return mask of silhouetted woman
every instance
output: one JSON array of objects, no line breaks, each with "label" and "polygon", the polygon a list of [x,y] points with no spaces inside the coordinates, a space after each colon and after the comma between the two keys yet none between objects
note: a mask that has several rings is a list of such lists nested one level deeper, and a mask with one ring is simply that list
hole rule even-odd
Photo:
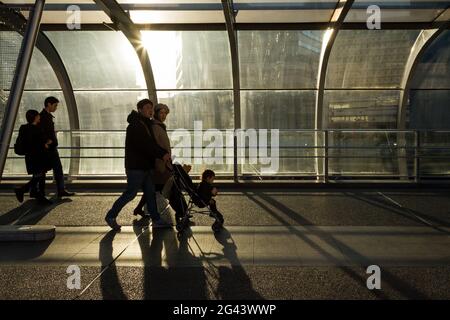
[{"label": "silhouetted woman", "polygon": [[21,187],[15,188],[15,193],[19,202],[23,202],[24,194],[30,190],[32,191],[30,195],[36,198],[40,204],[51,204],[52,202],[45,197],[45,174],[50,169],[49,164],[48,149],[52,141],[45,139],[43,131],[39,128],[40,116],[38,111],[34,110],[28,110],[26,113],[27,124],[21,126],[19,130],[19,136],[23,136],[23,143],[25,150],[25,160],[27,173],[33,175],[30,181]]}]

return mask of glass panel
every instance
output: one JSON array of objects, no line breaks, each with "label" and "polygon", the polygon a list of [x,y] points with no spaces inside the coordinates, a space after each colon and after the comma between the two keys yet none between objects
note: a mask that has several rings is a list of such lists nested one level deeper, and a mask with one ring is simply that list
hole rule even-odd
[{"label": "glass panel", "polygon": [[[315,146],[321,146],[323,142],[321,133],[316,136],[314,131],[291,130],[279,130],[278,139],[274,130],[270,130],[266,132],[256,131],[254,137],[258,147],[256,149],[249,146],[250,140],[253,138],[248,138],[245,145],[238,145],[238,162],[243,162],[238,166],[239,174],[243,175],[244,179],[248,176],[285,176],[287,177],[315,175],[316,169],[316,156],[323,156],[322,148],[316,149]],[[267,151],[263,149],[263,157],[261,157],[261,148],[265,145],[261,143],[261,139],[267,139]],[[249,136],[252,137],[252,129],[243,131]],[[278,145],[272,144],[272,138]],[[252,151],[256,153],[253,156],[249,153]],[[242,156],[240,152],[245,152]]]},{"label": "glass panel", "polygon": [[200,31],[196,32],[186,31],[148,31],[142,31],[144,44],[148,48],[150,55],[157,89],[232,89],[231,59],[227,33],[223,31]]},{"label": "glass panel", "polygon": [[378,1],[368,0],[356,0],[353,5],[345,21],[348,22],[366,22],[370,14],[367,13],[367,8],[372,5],[377,5],[381,10],[381,22],[432,22],[439,14],[443,12],[448,5],[445,1],[423,0],[399,0],[395,1],[389,0],[382,0]]},{"label": "glass panel", "polygon": [[73,32],[53,31],[46,33],[57,49],[68,71],[74,89],[105,89],[146,88],[146,84],[140,63],[138,59],[135,51],[127,39],[121,32],[103,31],[79,31]]},{"label": "glass panel", "polygon": [[241,77],[241,87],[244,89],[286,89],[295,88],[299,89],[316,87],[318,67],[324,31],[238,31],[239,51],[239,57]]},{"label": "glass panel", "polygon": [[130,12],[130,17],[134,23],[147,24],[179,23],[225,23],[223,11],[211,11],[213,10],[206,11],[152,11],[142,10],[138,11],[134,10]]},{"label": "glass panel", "polygon": [[4,91],[6,90],[10,90],[15,71],[16,65],[17,60],[23,39],[21,35],[15,32],[5,31],[0,31],[0,44],[1,42],[0,51],[0,89]]},{"label": "glass panel", "polygon": [[1,31],[0,34],[0,125],[2,122],[12,82],[21,45],[23,39],[18,33],[14,32],[5,31]]},{"label": "glass panel", "polygon": [[313,129],[315,116],[315,102],[316,96],[315,91],[241,91],[241,116],[243,128],[281,129]]},{"label": "glass panel", "polygon": [[411,90],[410,94],[408,110],[409,122],[409,128],[414,129],[436,129],[441,130],[450,129],[450,90]]},{"label": "glass panel", "polygon": [[432,175],[450,175],[450,131],[441,132],[420,132],[421,151],[420,154],[421,158],[420,165],[420,170],[421,176]]},{"label": "glass panel", "polygon": [[395,176],[399,175],[399,161],[404,161],[406,154],[405,152],[406,148],[410,149],[414,147],[414,132],[408,132],[404,133],[386,132],[331,131],[329,134],[329,175],[367,175],[371,176],[384,175]]},{"label": "glass panel", "polygon": [[25,90],[35,90],[37,89],[49,91],[52,90],[60,91],[60,85],[54,71],[49,63],[42,53],[35,47],[33,51],[33,55],[31,61],[29,69],[25,86]]},{"label": "glass panel", "polygon": [[324,22],[329,22],[331,19],[334,10],[285,10],[281,11],[269,10],[243,10],[238,13],[236,19],[237,23],[295,23],[299,22],[303,23]]},{"label": "glass panel", "polygon": [[148,95],[147,91],[113,91],[109,92],[103,91],[79,91],[75,93],[79,112],[80,128],[86,130],[125,130],[128,124],[126,119],[131,110],[136,110],[136,104],[139,100],[147,97]]},{"label": "glass panel", "polygon": [[[431,22],[444,10],[440,9],[408,10],[394,10],[382,9],[381,14],[381,26],[383,23],[400,22]],[[345,22],[356,23],[366,23],[369,16],[371,15],[367,13],[366,9],[362,10],[351,10],[345,20]]]},{"label": "glass panel", "polygon": [[194,121],[202,121],[202,129],[230,129],[234,128],[233,91],[184,91],[180,92],[172,91],[162,91],[158,93],[159,101],[168,105],[170,109],[170,113],[167,118],[166,124],[169,129],[176,129],[180,128],[187,129],[194,129]]},{"label": "glass panel", "polygon": [[417,66],[417,68],[414,73],[411,86],[416,89],[450,89],[450,31],[444,31],[427,49],[422,59]]},{"label": "glass panel", "polygon": [[95,132],[84,132],[74,133],[80,138],[80,144],[82,147],[80,154],[80,175],[118,175],[123,176],[125,175],[124,162],[125,131],[113,132],[109,131],[97,131]]},{"label": "glass panel", "polygon": [[[68,23],[73,24],[75,15],[74,15],[73,11],[44,11],[41,19],[41,23],[46,24],[64,24]],[[81,24],[102,24],[103,22],[108,23],[112,23],[108,15],[107,15],[102,11],[91,11],[81,9],[82,12],[80,16],[80,20]],[[27,20],[29,16],[29,11],[20,11]]]},{"label": "glass panel", "polygon": [[393,129],[397,128],[397,119],[399,100],[399,91],[394,90],[386,91],[381,90],[377,91],[362,91],[358,90],[348,91],[341,90],[335,91],[326,90],[324,97],[324,108],[323,112],[324,120],[324,128],[357,129]]},{"label": "glass panel", "polygon": [[410,51],[419,33],[418,31],[408,30],[342,30],[338,34],[330,56],[325,87],[330,88],[399,88],[403,74],[406,62],[409,56]]}]

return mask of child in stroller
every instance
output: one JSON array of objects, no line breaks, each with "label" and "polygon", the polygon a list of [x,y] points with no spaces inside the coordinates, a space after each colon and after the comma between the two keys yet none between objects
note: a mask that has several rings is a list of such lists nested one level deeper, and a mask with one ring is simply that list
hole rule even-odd
[{"label": "child in stroller", "polygon": [[[215,221],[212,226],[213,231],[216,232],[220,231],[223,226],[224,220],[223,215],[217,210],[216,201],[212,198],[217,195],[217,189],[212,184],[214,180],[215,176],[214,172],[211,170],[206,170],[202,175],[202,181],[198,187],[194,186],[192,180],[180,164],[173,164],[173,170],[174,176],[173,182],[178,192],[185,192],[189,195],[190,199],[189,203],[187,207],[186,213],[181,221],[177,222],[176,228],[180,233],[189,223],[189,218],[191,217],[191,213],[196,213],[207,214],[215,219]],[[199,208],[206,210],[200,211],[194,209],[194,205]]]},{"label": "child in stroller", "polygon": [[211,212],[210,216],[215,217],[222,226],[224,221],[223,215],[217,210],[216,202],[213,198],[218,194],[217,188],[213,186],[214,178],[215,180],[215,175],[214,171],[207,169],[202,174],[202,180],[197,189],[197,193],[204,203],[209,205]]}]

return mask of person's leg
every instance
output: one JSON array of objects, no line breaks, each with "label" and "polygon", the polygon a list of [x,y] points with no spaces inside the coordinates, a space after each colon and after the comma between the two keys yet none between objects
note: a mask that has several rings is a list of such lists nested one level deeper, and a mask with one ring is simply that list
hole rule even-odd
[{"label": "person's leg", "polygon": [[49,205],[53,203],[52,201],[48,200],[45,196],[45,179],[46,175],[44,171],[43,173],[37,174],[36,177],[36,185],[37,193],[36,198],[39,203],[45,205]]},{"label": "person's leg", "polygon": [[223,224],[224,220],[223,215],[219,212],[217,208],[216,201],[213,199],[211,199],[209,205],[210,210],[215,214],[216,218],[219,222]]},{"label": "person's leg", "polygon": [[45,185],[46,173],[44,172],[38,175],[38,177],[37,182],[35,188],[37,191],[38,195],[46,197],[45,196]]},{"label": "person's leg", "polygon": [[64,192],[65,190],[64,179],[63,170],[61,162],[58,151],[54,150],[51,155],[51,161],[53,172],[54,178],[56,182],[57,189],[57,193],[60,194]]},{"label": "person's leg", "polygon": [[24,185],[19,187],[15,187],[14,190],[17,200],[21,203],[23,202],[24,194],[30,190],[30,186],[31,188],[35,183],[35,179],[33,175],[30,180],[25,184]]},{"label": "person's leg", "polygon": [[160,218],[160,214],[159,214],[156,201],[155,186],[153,182],[151,173],[149,172],[148,172],[145,177],[144,184],[143,183],[144,192],[145,200],[146,198],[147,209],[153,221],[158,221]]},{"label": "person's leg", "polygon": [[144,180],[146,176],[145,172],[140,170],[127,170],[126,175],[127,173],[127,188],[122,194],[115,202],[112,207],[108,212],[105,219],[116,219],[119,213],[126,204],[134,199],[137,193],[142,186]]},{"label": "person's leg", "polygon": [[139,215],[144,215],[144,211],[143,208],[146,202],[146,200],[145,193],[144,193],[135,209],[134,210],[134,215],[141,214]]},{"label": "person's leg", "polygon": [[20,187],[21,191],[24,193],[28,192],[29,191],[31,186],[32,186],[34,182],[34,178],[32,175],[32,177],[27,183]]}]

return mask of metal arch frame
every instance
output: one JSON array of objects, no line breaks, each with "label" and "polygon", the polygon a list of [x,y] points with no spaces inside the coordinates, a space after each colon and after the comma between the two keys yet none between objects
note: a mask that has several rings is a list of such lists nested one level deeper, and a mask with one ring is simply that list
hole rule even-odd
[{"label": "metal arch frame", "polygon": [[[397,129],[402,130],[406,130],[406,114],[412,83],[417,67],[428,48],[429,48],[436,38],[450,26],[450,21],[442,23],[437,29],[422,30],[416,39],[414,44],[411,49],[409,56],[405,65],[405,68],[401,82],[399,104],[397,118]],[[398,151],[400,156],[398,160],[399,172],[400,176],[407,177],[408,175],[408,167],[406,155],[406,150],[403,148]],[[414,166],[414,178],[416,182],[420,182],[420,161],[416,158]],[[400,133],[398,137],[399,145],[406,146],[406,138],[405,133]],[[420,150],[420,133],[416,132],[415,138],[416,144],[416,155]],[[434,20],[437,21],[439,17],[440,17],[447,12],[450,12],[450,9],[446,9]]]},{"label": "metal arch frame", "polygon": [[123,9],[119,3],[115,0],[94,0],[97,5],[107,14],[117,29],[121,31],[129,41],[135,50],[141,65],[142,71],[143,71],[147,87],[149,98],[154,104],[158,103],[156,87],[150,59],[147,49],[143,46],[141,33],[129,16]]},{"label": "metal arch frame", "polygon": [[[317,90],[315,109],[315,130],[319,130],[323,130],[323,116],[324,94],[324,90],[329,60],[333,46],[339,31],[344,22],[344,21],[354,2],[354,0],[340,0],[331,18],[330,22],[333,26],[333,28],[326,31],[331,33],[329,35],[325,34],[324,42],[322,46],[318,71]],[[319,179],[322,169],[323,173],[324,181],[328,182],[328,132],[325,132],[324,143],[324,157],[319,159],[319,142],[318,131],[316,131],[315,134],[316,171],[317,175],[317,179]]]},{"label": "metal arch frame", "polygon": [[319,66],[317,85],[317,90],[315,120],[315,129],[319,130],[323,129],[323,110],[324,90],[329,60],[333,45],[344,21],[354,2],[354,0],[340,0],[334,12],[330,22],[333,26],[333,28],[327,30],[330,30],[330,34],[328,38],[323,40],[327,42],[323,44]]},{"label": "metal arch frame", "polygon": [[[406,111],[410,93],[413,77],[420,61],[426,51],[438,36],[444,32],[450,25],[450,21],[447,21],[438,28],[429,30],[422,30],[418,36],[412,48],[406,63],[404,73],[401,81],[399,107],[398,111],[397,128],[403,131],[406,127]],[[450,9],[446,9],[441,15],[446,12],[450,12]]]},{"label": "metal arch frame", "polygon": [[[231,59],[232,67],[233,89],[234,115],[234,129],[241,129],[241,115],[240,92],[240,74],[238,50],[237,36],[237,32],[235,28],[236,19],[235,18],[236,15],[234,11],[233,4],[233,0],[222,0],[223,13],[224,13],[230,48]],[[237,144],[237,137],[238,136],[234,135],[234,166],[233,173],[235,182],[239,181],[238,180],[238,164],[237,157],[238,159]]]},{"label": "metal arch frame", "polygon": [[[35,45],[44,56],[54,71],[62,90],[68,111],[69,123],[70,132],[80,129],[80,125],[77,105],[69,75],[61,58],[53,44],[47,36],[41,31],[39,31]],[[3,21],[10,30],[15,31],[24,36],[26,28],[27,20],[22,14],[7,7],[7,6],[0,2],[0,7],[5,10],[1,10],[0,20]],[[71,136],[71,145],[77,148],[71,148],[71,158],[69,170],[69,177],[79,174],[79,170],[80,142],[79,136]]]}]

